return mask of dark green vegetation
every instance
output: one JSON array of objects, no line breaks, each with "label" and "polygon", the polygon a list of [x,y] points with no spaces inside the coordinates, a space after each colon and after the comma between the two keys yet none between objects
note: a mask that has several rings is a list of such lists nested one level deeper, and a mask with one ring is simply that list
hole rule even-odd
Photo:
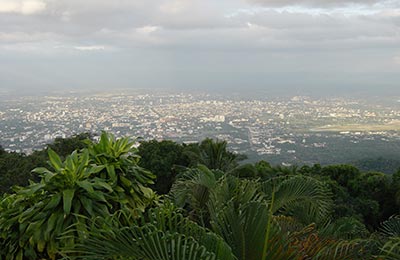
[{"label": "dark green vegetation", "polygon": [[[277,146],[283,149],[281,155],[259,155],[249,150],[248,154],[253,163],[259,160],[266,159],[272,164],[279,164],[283,162],[299,165],[305,164],[310,165],[318,163],[322,165],[341,164],[350,164],[355,166],[364,171],[377,171],[390,174],[396,171],[400,168],[400,157],[397,155],[399,150],[400,144],[399,140],[384,141],[377,138],[373,140],[359,140],[352,137],[329,133],[324,133],[320,136],[311,135],[307,139],[306,144],[302,144],[303,137],[295,138],[296,144],[292,144],[288,143]],[[313,147],[312,143],[326,144],[325,147]],[[295,154],[286,153],[287,150],[296,150]]]},{"label": "dark green vegetation", "polygon": [[251,164],[239,164],[245,157],[229,152],[226,148],[226,143],[207,139],[198,144],[183,145],[170,141],[156,141],[142,142],[137,149],[135,143],[127,138],[117,139],[104,132],[98,142],[93,141],[89,135],[80,135],[67,139],[59,139],[45,150],[27,156],[0,150],[0,185],[2,192],[0,206],[0,259],[150,259],[241,259],[246,260],[285,259],[400,259],[400,171],[389,175],[377,172],[363,172],[351,165],[314,166],[292,167],[272,166],[264,161]]}]

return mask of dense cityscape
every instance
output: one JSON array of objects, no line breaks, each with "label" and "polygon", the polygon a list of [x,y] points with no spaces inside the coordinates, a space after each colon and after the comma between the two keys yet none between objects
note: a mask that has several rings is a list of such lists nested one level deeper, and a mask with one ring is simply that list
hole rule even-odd
[{"label": "dense cityscape", "polygon": [[[323,155],[335,152],[337,162],[346,161],[346,157],[353,153],[352,159],[365,159],[392,153],[400,144],[400,102],[394,100],[390,103],[373,103],[369,101],[346,98],[316,98],[297,96],[286,98],[273,98],[247,99],[236,96],[228,97],[220,95],[177,93],[150,94],[146,93],[124,92],[126,93],[109,93],[85,94],[79,93],[38,97],[29,96],[3,99],[0,105],[0,129],[1,145],[5,150],[28,153],[40,149],[59,136],[63,138],[76,134],[86,132],[97,134],[103,130],[112,132],[118,136],[134,136],[145,140],[154,139],[167,139],[185,143],[196,142],[208,137],[227,141],[231,150],[248,155],[250,159],[266,159],[275,163],[291,164],[300,161],[311,163],[318,161],[325,163],[333,163]],[[342,146],[346,146],[347,153],[341,153]]]}]

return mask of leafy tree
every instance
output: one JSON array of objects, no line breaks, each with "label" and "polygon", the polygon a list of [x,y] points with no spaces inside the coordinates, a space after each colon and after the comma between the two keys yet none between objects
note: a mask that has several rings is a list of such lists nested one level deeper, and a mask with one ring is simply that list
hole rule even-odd
[{"label": "leafy tree", "polygon": [[369,172],[361,174],[355,179],[349,182],[349,186],[352,193],[365,197],[369,197],[378,201],[385,199],[385,197],[390,189],[390,181],[389,177],[385,174],[377,172]]},{"label": "leafy tree", "polygon": [[398,157],[397,158],[395,153],[392,153],[392,154],[377,157],[378,158],[367,158],[355,161],[350,163],[363,171],[375,171],[382,172],[387,174],[391,174],[395,172],[400,166],[400,161]]},{"label": "leafy tree", "polygon": [[400,212],[400,168],[397,172],[392,175],[392,179],[391,188],[392,192],[394,195],[395,204],[397,208],[397,214],[399,214]]},{"label": "leafy tree", "polygon": [[400,169],[398,169],[397,172],[396,172],[392,175],[392,179],[393,185],[398,186],[400,187]]},{"label": "leafy tree", "polygon": [[23,186],[28,185],[29,179],[35,180],[36,178],[31,172],[32,169],[35,168],[35,164],[32,162],[31,157],[21,154],[13,152],[7,153],[9,152],[5,152],[0,155],[0,193],[10,192],[12,186],[17,185]]},{"label": "leafy tree", "polygon": [[245,178],[249,179],[254,178],[258,178],[260,177],[260,173],[257,167],[253,164],[248,163],[246,164],[240,165],[229,171],[229,174],[241,178]]},{"label": "leafy tree", "polygon": [[76,150],[80,150],[84,148],[87,148],[89,141],[93,141],[93,135],[90,133],[82,133],[66,138],[56,138],[53,143],[47,145],[47,149],[51,149],[61,157],[64,158],[69,155],[74,151]]},{"label": "leafy tree", "polygon": [[242,160],[246,159],[246,157],[242,155],[236,154],[227,150],[227,141],[215,141],[212,139],[207,138],[199,144],[194,144],[190,145],[185,148],[185,152],[191,161],[190,165],[195,166],[198,164],[202,164],[206,166],[210,169],[216,169],[224,171],[228,171],[238,166],[238,162]]},{"label": "leafy tree", "polygon": [[375,227],[379,226],[379,223],[383,220],[388,218],[392,215],[397,213],[398,211],[395,205],[395,201],[394,194],[391,189],[391,181],[389,176],[385,174],[376,172],[367,172],[369,173],[364,173],[350,183],[351,189],[351,194],[360,198],[370,200],[376,201],[379,205],[378,212],[372,217],[366,218],[366,221],[371,225]]},{"label": "leafy tree", "polygon": [[262,160],[254,164],[249,164],[251,163],[240,165],[229,171],[227,173],[236,176],[240,178],[248,178],[246,179],[254,178],[269,179],[273,177],[277,177],[281,172],[284,167],[273,167],[267,162]]},{"label": "leafy tree", "polygon": [[314,177],[321,175],[322,167],[320,164],[314,164],[313,166],[305,165],[301,167],[298,171],[298,173],[305,175],[310,175]]},{"label": "leafy tree", "polygon": [[329,176],[332,179],[338,182],[341,186],[348,187],[350,182],[360,176],[361,172],[355,167],[350,165],[330,165],[332,166],[327,166],[322,168],[321,173],[321,175],[325,176]]},{"label": "leafy tree", "polygon": [[140,166],[149,170],[156,176],[155,184],[151,187],[160,194],[167,194],[169,191],[175,179],[179,166],[187,167],[189,164],[188,158],[184,155],[183,150],[184,150],[183,146],[172,141],[161,141],[154,140],[150,141],[141,142],[139,147],[138,153],[142,158],[139,163]]},{"label": "leafy tree", "polygon": [[363,221],[370,230],[377,229],[380,223],[392,215],[398,213],[398,207],[395,206],[396,189],[389,176],[382,173],[374,172],[363,173],[353,166],[349,165],[332,165],[323,167],[312,167],[306,166],[301,168],[299,173],[312,176],[321,180],[328,184],[333,192],[333,198],[335,202],[333,217],[337,219],[344,217],[353,217]]},{"label": "leafy tree", "polygon": [[357,220],[363,221],[363,216],[361,212],[359,212],[360,209],[358,205],[357,197],[351,196],[347,188],[340,185],[335,181],[329,178],[321,178],[320,180],[324,182],[329,187],[332,192],[333,199],[334,203],[332,215],[332,219],[340,219],[345,217],[359,219]]}]

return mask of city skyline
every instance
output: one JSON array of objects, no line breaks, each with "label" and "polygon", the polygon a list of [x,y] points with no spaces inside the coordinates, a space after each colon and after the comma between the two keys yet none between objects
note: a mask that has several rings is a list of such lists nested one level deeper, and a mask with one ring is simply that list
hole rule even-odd
[{"label": "city skyline", "polygon": [[238,91],[259,90],[272,92],[302,94],[322,93],[328,95],[339,93],[343,95],[354,93],[393,95],[399,93],[400,71],[400,2],[393,0],[282,0],[156,0],[152,1],[58,0],[0,0],[0,92],[6,90],[18,93],[66,90],[80,90],[129,88],[162,89]]},{"label": "city skyline", "polygon": [[151,93],[132,91],[123,93],[105,92],[86,94],[79,93],[38,97],[34,96],[16,97],[0,102],[0,145],[7,151],[30,153],[44,148],[56,138],[67,138],[74,135],[87,132],[98,136],[103,130],[112,133],[119,137],[126,136],[143,140],[171,140],[181,143],[199,142],[207,138],[227,140],[229,149],[238,153],[245,154],[253,161],[263,159],[275,164],[349,163],[359,160],[374,160],[383,156],[390,158],[396,155],[400,144],[400,100],[393,97],[384,101],[347,98],[317,98],[302,96],[295,96],[284,98],[270,98],[260,97],[256,99],[244,98],[234,95],[230,96],[192,93]]}]

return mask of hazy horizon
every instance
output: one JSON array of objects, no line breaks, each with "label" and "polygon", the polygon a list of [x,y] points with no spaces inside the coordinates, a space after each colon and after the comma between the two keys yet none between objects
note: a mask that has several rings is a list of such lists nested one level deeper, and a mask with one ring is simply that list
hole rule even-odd
[{"label": "hazy horizon", "polygon": [[11,92],[19,94],[48,93],[56,91],[136,89],[169,89],[187,91],[209,91],[227,93],[265,92],[274,95],[325,95],[400,96],[400,1],[392,0],[230,0],[158,0],[150,1],[138,0],[128,1],[84,0],[0,0],[0,95]]}]

